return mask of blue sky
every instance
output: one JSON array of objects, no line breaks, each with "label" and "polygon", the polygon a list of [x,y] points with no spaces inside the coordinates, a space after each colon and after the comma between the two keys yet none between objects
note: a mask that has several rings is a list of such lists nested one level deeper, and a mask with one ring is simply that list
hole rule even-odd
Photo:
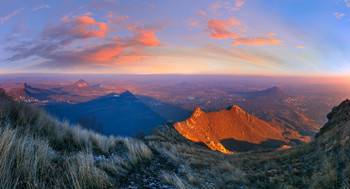
[{"label": "blue sky", "polygon": [[222,74],[279,75],[348,75],[350,71],[349,60],[350,28],[350,0],[233,0],[195,0],[191,1],[179,0],[148,0],[66,1],[37,1],[2,0],[0,6],[0,73],[114,73],[137,74]]}]

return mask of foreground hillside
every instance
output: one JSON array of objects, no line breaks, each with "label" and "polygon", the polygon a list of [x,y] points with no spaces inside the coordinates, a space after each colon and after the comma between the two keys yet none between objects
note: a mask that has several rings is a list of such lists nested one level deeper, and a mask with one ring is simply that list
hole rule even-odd
[{"label": "foreground hillside", "polygon": [[26,105],[15,102],[1,90],[0,95],[0,188],[166,188],[311,188],[349,188],[350,166],[349,162],[350,154],[350,101],[345,101],[328,115],[329,121],[315,140],[310,143],[284,150],[269,150],[229,155],[210,150],[205,147],[189,141],[183,137],[174,129],[167,127],[159,127],[154,130],[153,134],[143,139],[112,137],[107,137],[55,120],[41,111]]}]

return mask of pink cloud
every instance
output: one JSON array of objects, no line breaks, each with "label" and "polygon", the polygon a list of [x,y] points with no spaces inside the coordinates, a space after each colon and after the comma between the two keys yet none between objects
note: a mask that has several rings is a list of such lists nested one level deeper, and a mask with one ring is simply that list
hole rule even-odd
[{"label": "pink cloud", "polygon": [[275,33],[271,33],[271,32],[267,34],[270,36],[276,36],[276,34]]},{"label": "pink cloud", "polygon": [[150,31],[139,29],[138,28],[135,36],[135,40],[136,40],[142,44],[146,46],[157,46],[159,43],[159,41],[157,40],[153,31]]},{"label": "pink cloud", "polygon": [[297,48],[304,49],[306,47],[304,46],[296,46]]},{"label": "pink cloud", "polygon": [[108,28],[105,22],[97,22],[94,18],[86,16],[73,16],[70,20],[70,18],[66,16],[62,18],[63,25],[59,26],[53,27],[46,29],[43,33],[44,37],[49,38],[56,39],[60,39],[61,43],[61,44],[65,44],[67,45],[71,43],[73,41],[77,39],[89,39],[95,37],[99,37],[103,38],[106,34]]},{"label": "pink cloud", "polygon": [[16,15],[24,10],[24,8],[19,8],[21,9],[18,9],[14,11],[8,15],[4,17],[1,17],[0,20],[1,25],[2,24],[6,21],[10,19],[12,17]]},{"label": "pink cloud", "polygon": [[43,6],[36,7],[32,9],[32,11],[36,11],[43,8],[52,8],[48,5],[41,5]]},{"label": "pink cloud", "polygon": [[235,6],[238,8],[242,6],[245,2],[245,0],[235,0]]},{"label": "pink cloud", "polygon": [[82,16],[88,16],[94,14],[90,12],[87,12],[81,15]]},{"label": "pink cloud", "polygon": [[265,44],[274,44],[276,45],[281,43],[284,42],[276,39],[273,39],[261,37],[259,38],[238,38],[238,39],[234,41],[234,45],[238,45],[242,44],[246,45],[261,46]]},{"label": "pink cloud", "polygon": [[232,27],[240,25],[240,22],[233,18],[228,18],[230,19],[213,19],[208,21],[208,27],[207,31],[209,32],[209,37],[220,39],[229,38],[239,38],[239,35],[235,33],[230,31],[230,30]]},{"label": "pink cloud", "polygon": [[[170,23],[158,23],[153,25],[143,24],[138,21],[131,19],[127,16],[121,16],[117,18],[128,22],[119,27],[130,35],[119,37],[115,31],[109,31],[110,23],[100,22],[96,21],[93,17],[87,16],[91,14],[75,16],[70,17],[66,16],[61,19],[62,23],[57,26],[52,26],[44,30],[41,36],[41,40],[28,44],[23,44],[6,49],[17,53],[7,60],[14,61],[34,56],[40,57],[49,60],[42,65],[52,67],[86,65],[97,65],[122,64],[121,60],[126,60],[125,56],[130,57],[136,54],[146,48],[160,46],[161,44],[157,38],[156,33],[164,29]],[[93,38],[107,38],[106,33],[109,32],[108,40],[99,40],[96,44],[87,42],[87,47],[83,47],[73,50],[70,49],[72,43],[78,40],[89,40]],[[111,18],[115,19],[117,15],[110,15],[105,17],[107,20]]]},{"label": "pink cloud", "polygon": [[133,34],[133,36],[124,38],[114,37],[111,39],[112,43],[106,45],[102,45],[94,47],[87,49],[75,54],[76,59],[85,61],[86,62],[113,62],[113,59],[119,59],[123,57],[131,51],[131,52],[135,53],[144,48],[157,46],[161,43],[156,39],[155,32],[149,28],[149,30],[139,27],[131,27],[130,30]]},{"label": "pink cloud", "polygon": [[111,45],[101,46],[97,48],[93,48],[83,52],[78,55],[80,59],[87,61],[98,62],[104,62],[109,61],[114,57],[121,53],[122,52],[122,48],[115,44],[113,45]]}]

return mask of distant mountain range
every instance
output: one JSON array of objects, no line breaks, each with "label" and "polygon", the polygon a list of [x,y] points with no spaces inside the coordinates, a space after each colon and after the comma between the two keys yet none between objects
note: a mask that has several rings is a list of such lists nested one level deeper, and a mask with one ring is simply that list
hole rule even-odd
[{"label": "distant mountain range", "polygon": [[55,103],[59,102],[76,103],[88,101],[93,99],[99,96],[106,94],[105,89],[97,86],[90,86],[85,80],[81,79],[73,84],[49,89],[45,89],[37,88],[32,87],[26,83],[22,84],[21,88],[11,92],[10,95],[19,100],[31,103],[50,103],[54,102]]},{"label": "distant mountain range", "polygon": [[[128,91],[107,94],[105,89],[97,85],[91,86],[85,80],[81,79],[72,84],[50,89],[45,89],[35,88],[25,83],[11,94],[15,98],[29,102],[39,103],[43,107],[50,113],[62,119],[66,119],[73,123],[78,123],[80,119],[95,121],[102,124],[103,133],[110,135],[123,135],[130,136],[137,135],[139,132],[148,133],[154,128],[159,125],[164,125],[166,121],[180,122],[186,119],[191,115],[191,111],[169,104],[160,101],[148,96],[142,95],[135,95]],[[306,117],[293,106],[284,102],[291,96],[276,86],[265,90],[239,93],[245,99],[234,103],[250,114],[251,119],[258,120],[252,125],[246,124],[233,115],[226,113],[222,116],[215,113],[209,113],[210,116],[214,115],[215,119],[221,120],[210,123],[215,129],[226,133],[227,127],[232,127],[231,130],[238,129],[229,120],[244,124],[253,128],[251,131],[244,133],[254,133],[254,129],[258,131],[260,127],[264,127],[271,131],[276,130],[279,135],[264,135],[258,142],[232,133],[226,139],[216,134],[209,137],[214,141],[223,145],[224,149],[236,151],[258,148],[260,146],[248,145],[243,149],[237,149],[237,145],[239,141],[255,144],[269,139],[278,140],[284,142],[306,142],[310,141],[312,136],[318,131],[318,125],[312,120]],[[271,143],[262,143],[267,147]],[[252,126],[259,121],[259,126]],[[219,127],[212,125],[221,123]],[[187,85],[186,82],[180,85]],[[192,132],[199,132],[198,128],[197,130]]]}]

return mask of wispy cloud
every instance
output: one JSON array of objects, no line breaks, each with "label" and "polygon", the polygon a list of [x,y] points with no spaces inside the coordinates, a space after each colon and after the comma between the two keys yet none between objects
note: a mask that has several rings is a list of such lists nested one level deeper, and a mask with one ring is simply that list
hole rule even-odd
[{"label": "wispy cloud", "polygon": [[8,20],[12,17],[18,14],[24,10],[24,8],[19,8],[21,9],[17,9],[8,15],[3,17],[0,17],[0,23],[3,24],[4,22]]},{"label": "wispy cloud", "polygon": [[186,22],[190,25],[196,27],[201,27],[206,25],[208,21],[208,16],[206,12],[204,11],[198,11],[194,14],[192,14],[192,15]]},{"label": "wispy cloud", "polygon": [[346,15],[343,13],[335,12],[334,14],[336,18],[340,19],[341,18]]},{"label": "wispy cloud", "polygon": [[297,48],[304,49],[306,47],[304,46],[296,46]]},{"label": "wispy cloud", "polygon": [[36,11],[43,8],[52,8],[48,5],[41,5],[41,6],[33,8],[32,11]]},{"label": "wispy cloud", "polygon": [[240,38],[234,41],[234,45],[238,45],[242,44],[249,45],[257,46],[261,46],[265,44],[279,44],[283,42],[284,41],[282,41],[275,39],[266,38],[262,37],[257,37],[259,38]]},{"label": "wispy cloud", "polygon": [[[234,45],[237,45],[236,46],[241,44],[246,45],[261,46],[265,44],[278,44],[284,42],[277,39],[268,38],[264,37],[245,37],[244,34],[247,31],[244,29],[239,30],[239,32],[233,32],[232,30],[236,29],[237,31],[237,26],[241,26],[240,22],[234,18],[230,18],[228,19],[212,19],[208,21],[207,29],[205,31],[209,34],[208,36],[212,38],[221,39],[233,38],[234,40]],[[271,37],[276,35],[277,34],[271,32],[267,35]]]},{"label": "wispy cloud", "polygon": [[221,10],[222,11],[236,11],[238,10],[244,5],[245,1],[246,0],[235,0],[233,1],[217,1],[211,4],[209,8],[209,12],[213,13],[214,14],[219,14]]}]

